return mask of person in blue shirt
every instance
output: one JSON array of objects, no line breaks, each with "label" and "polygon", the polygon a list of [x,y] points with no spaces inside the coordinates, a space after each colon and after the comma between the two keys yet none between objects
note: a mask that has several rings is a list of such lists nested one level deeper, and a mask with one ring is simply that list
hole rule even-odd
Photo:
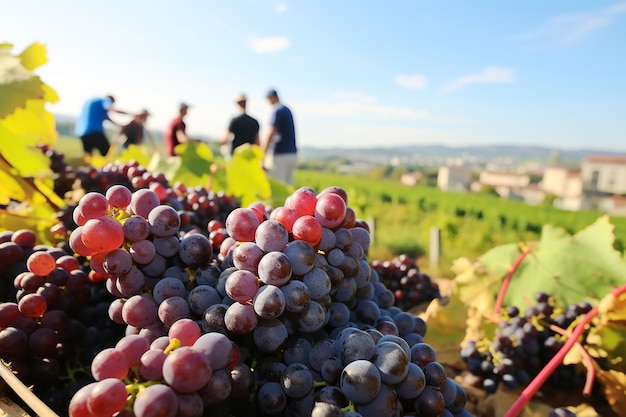
[{"label": "person in blue shirt", "polygon": [[110,146],[109,141],[104,132],[103,122],[107,120],[116,125],[122,126],[110,119],[109,114],[112,112],[128,115],[130,113],[112,107],[115,101],[114,97],[110,95],[102,98],[93,98],[86,101],[83,106],[75,127],[75,135],[81,138],[84,154],[84,156],[92,156],[96,148],[103,157],[109,152]]},{"label": "person in blue shirt", "polygon": [[273,110],[268,133],[262,147],[265,156],[264,167],[268,175],[290,185],[294,184],[294,175],[297,165],[297,150],[294,120],[291,110],[280,102],[278,95],[276,90],[270,90],[266,97]]}]

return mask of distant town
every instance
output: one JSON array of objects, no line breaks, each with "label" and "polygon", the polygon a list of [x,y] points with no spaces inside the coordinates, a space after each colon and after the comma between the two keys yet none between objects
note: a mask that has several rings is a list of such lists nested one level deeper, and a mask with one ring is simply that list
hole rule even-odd
[{"label": "distant town", "polygon": [[371,170],[373,165],[383,163],[399,166],[411,166],[423,168],[401,174],[399,181],[406,185],[415,185],[426,181],[425,174],[429,169],[436,173],[436,186],[443,191],[468,192],[484,192],[488,190],[504,198],[520,200],[532,205],[544,204],[548,202],[561,209],[575,211],[591,209],[602,211],[615,216],[626,216],[626,154],[589,149],[569,151],[538,147],[514,146],[498,146],[457,148],[441,146],[422,146],[403,149],[349,150],[308,150],[308,157],[321,157],[325,155],[350,155],[350,161],[337,167],[335,171],[349,173],[364,173]]}]

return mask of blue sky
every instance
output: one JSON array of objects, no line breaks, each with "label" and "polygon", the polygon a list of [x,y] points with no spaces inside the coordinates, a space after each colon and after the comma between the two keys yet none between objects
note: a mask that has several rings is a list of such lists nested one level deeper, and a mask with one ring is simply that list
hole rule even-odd
[{"label": "blue sky", "polygon": [[326,147],[332,146],[361,147],[422,144],[471,145],[498,144],[543,145],[572,149],[589,147],[626,152],[626,1],[531,1],[517,2],[400,0],[396,1],[350,0],[284,1],[262,0],[221,1],[181,1],[147,0],[95,2],[74,0],[18,1],[0,0],[0,42],[13,43],[16,54],[34,41],[47,45],[49,62],[36,72],[58,92],[62,100],[48,109],[57,114],[77,115],[85,98],[112,93],[119,108],[135,112],[145,107],[151,111],[148,128],[162,131],[182,100],[192,104],[187,120],[189,133],[217,138],[223,135],[230,118],[238,112],[232,100],[238,91],[247,92],[250,112],[261,123],[261,136],[267,131],[270,109],[264,95],[269,88],[277,88],[282,102],[293,110],[299,143],[303,146]]}]

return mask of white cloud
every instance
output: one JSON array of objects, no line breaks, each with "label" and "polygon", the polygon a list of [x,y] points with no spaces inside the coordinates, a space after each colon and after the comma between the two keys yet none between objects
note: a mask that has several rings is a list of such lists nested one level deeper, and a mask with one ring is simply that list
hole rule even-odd
[{"label": "white cloud", "polygon": [[508,67],[485,67],[481,72],[465,75],[457,78],[448,83],[443,86],[443,92],[449,92],[458,90],[469,84],[479,84],[502,83],[513,83],[516,79],[513,69]]},{"label": "white cloud", "polygon": [[349,101],[356,101],[362,103],[375,103],[377,99],[373,96],[367,95],[361,92],[357,91],[350,91],[346,92],[339,92],[331,94],[330,100],[334,102]]},{"label": "white cloud", "polygon": [[280,3],[276,5],[276,12],[281,13],[283,13],[287,11],[288,7],[287,3]]},{"label": "white cloud", "polygon": [[424,120],[428,118],[429,114],[426,110],[416,109],[408,107],[384,105],[377,104],[375,98],[370,97],[356,92],[333,94],[329,99],[317,101],[299,103],[293,108],[297,107],[299,113],[306,114],[310,116],[338,118],[362,118],[370,120]]},{"label": "white cloud", "polygon": [[419,74],[407,75],[401,74],[394,79],[395,83],[403,87],[410,89],[424,89],[426,86],[426,76]]},{"label": "white cloud", "polygon": [[515,39],[526,42],[536,42],[544,45],[556,45],[565,46],[575,44],[600,29],[608,26],[614,23],[616,18],[620,15],[626,13],[626,2],[621,2],[602,9],[581,13],[569,14],[557,16],[538,28],[528,32],[517,35]]},{"label": "white cloud", "polygon": [[281,50],[286,49],[290,46],[290,42],[288,38],[279,36],[273,37],[259,37],[254,35],[249,38],[249,46],[255,53],[260,54],[268,53],[277,52]]}]

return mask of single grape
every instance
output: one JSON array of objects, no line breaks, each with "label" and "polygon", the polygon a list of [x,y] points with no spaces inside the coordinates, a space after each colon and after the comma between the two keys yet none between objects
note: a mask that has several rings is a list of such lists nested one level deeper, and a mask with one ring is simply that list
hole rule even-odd
[{"label": "single grape", "polygon": [[226,219],[225,226],[228,234],[234,239],[239,242],[252,242],[254,239],[256,230],[260,223],[260,222],[255,212],[248,208],[237,208],[230,213]]},{"label": "single grape", "polygon": [[261,281],[266,284],[278,286],[281,286],[287,283],[291,279],[292,271],[292,264],[289,259],[289,257],[284,252],[274,251],[266,254],[261,258],[258,264],[258,275]]},{"label": "single grape", "polygon": [[350,400],[357,404],[363,404],[368,403],[378,396],[381,386],[381,376],[376,366],[367,360],[362,359],[353,361],[346,365],[341,373],[340,380],[340,387],[345,396]]},{"label": "single grape", "polygon": [[163,378],[172,389],[178,393],[189,394],[197,391],[209,381],[212,371],[209,360],[205,352],[197,348],[189,346],[183,346],[176,349],[168,355],[163,364]]},{"label": "single grape", "polygon": [[150,225],[150,229],[153,235],[157,237],[167,237],[175,235],[179,229],[181,221],[179,214],[175,209],[167,205],[159,205],[151,210],[147,218]]},{"label": "single grape", "polygon": [[162,384],[155,384],[148,387],[139,394],[137,396],[133,404],[133,411],[136,417],[150,417],[154,416],[165,417],[175,417],[178,410],[178,401],[176,393],[169,386]]}]

